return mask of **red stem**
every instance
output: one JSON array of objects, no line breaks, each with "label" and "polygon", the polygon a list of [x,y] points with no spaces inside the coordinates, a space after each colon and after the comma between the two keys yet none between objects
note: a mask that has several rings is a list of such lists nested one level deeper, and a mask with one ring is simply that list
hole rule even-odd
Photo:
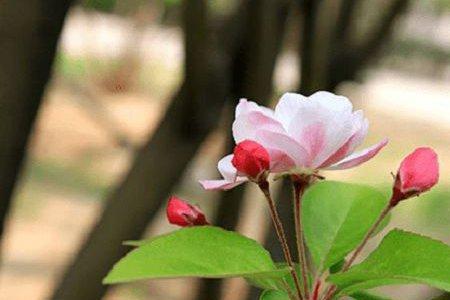
[{"label": "red stem", "polygon": [[319,280],[318,280],[315,285],[313,292],[312,300],[319,300],[319,294],[321,285],[321,281]]},{"label": "red stem", "polygon": [[283,250],[284,255],[287,263],[290,269],[290,272],[294,282],[298,297],[298,299],[302,300],[307,298],[304,298],[301,290],[298,276],[295,270],[295,268],[290,251],[288,245],[284,228],[280,219],[274,202],[271,196],[269,187],[269,183],[265,180],[258,183],[259,187],[263,193],[269,205],[271,217],[274,224],[275,230]]},{"label": "red stem", "polygon": [[297,249],[299,257],[299,261],[301,269],[301,273],[303,284],[303,289],[306,299],[310,298],[309,297],[308,278],[307,280],[308,268],[306,258],[306,252],[304,240],[304,235],[302,223],[301,219],[302,199],[303,194],[306,189],[308,185],[308,180],[303,180],[293,179],[292,182],[294,189],[294,203],[295,225],[296,237]]}]

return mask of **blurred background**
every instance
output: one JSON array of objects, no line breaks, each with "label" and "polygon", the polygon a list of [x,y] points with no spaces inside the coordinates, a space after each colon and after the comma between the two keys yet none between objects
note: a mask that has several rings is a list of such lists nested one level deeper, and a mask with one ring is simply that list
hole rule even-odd
[{"label": "blurred background", "polygon": [[[164,218],[164,208],[169,194],[176,194],[203,207],[213,224],[239,231],[264,243],[276,256],[281,257],[263,201],[250,185],[224,193],[204,192],[197,183],[198,179],[219,177],[215,164],[222,155],[231,151],[230,126],[237,101],[241,96],[271,107],[283,92],[296,91],[308,95],[318,90],[329,90],[349,97],[356,108],[363,108],[371,123],[367,145],[387,135],[391,142],[376,158],[356,169],[324,174],[328,179],[367,183],[389,194],[392,177],[402,157],[415,147],[425,145],[433,146],[441,158],[441,180],[439,186],[428,194],[400,205],[393,215],[390,228],[398,226],[450,242],[450,20],[450,0],[174,0],[1,0],[0,5],[0,208],[1,237],[0,300],[100,300],[176,300],[257,299],[258,293],[250,289],[243,280],[162,280],[109,287],[101,285],[101,280],[114,263],[129,250],[122,242],[175,230]],[[403,300],[430,299],[440,292],[422,286],[379,288],[381,293]],[[281,184],[278,188],[279,207],[287,223],[291,217],[288,189]]]}]

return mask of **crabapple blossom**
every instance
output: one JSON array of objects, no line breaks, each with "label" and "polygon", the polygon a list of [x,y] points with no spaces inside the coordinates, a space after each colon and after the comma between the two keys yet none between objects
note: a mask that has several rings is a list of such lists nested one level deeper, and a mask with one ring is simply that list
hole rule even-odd
[{"label": "crabapple blossom", "polygon": [[[282,96],[274,110],[256,104],[245,99],[241,99],[236,109],[232,130],[234,139],[237,144],[246,140],[250,140],[259,143],[268,152],[270,159],[269,169],[271,173],[288,174],[313,174],[323,169],[328,170],[340,170],[355,167],[367,161],[376,155],[387,143],[387,138],[374,145],[359,151],[355,151],[363,142],[368,132],[368,121],[361,110],[354,111],[351,102],[345,97],[322,91],[308,97],[293,93],[287,93]],[[204,180],[200,182],[205,189],[230,189],[246,181],[246,177],[241,175],[233,164],[233,153],[219,161],[218,168],[224,179],[219,180]]]}]

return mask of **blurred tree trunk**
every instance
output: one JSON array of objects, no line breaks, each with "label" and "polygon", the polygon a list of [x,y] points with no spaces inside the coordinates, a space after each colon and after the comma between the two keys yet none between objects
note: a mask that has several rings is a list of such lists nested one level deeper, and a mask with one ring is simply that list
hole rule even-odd
[{"label": "blurred tree trunk", "polygon": [[[232,100],[230,109],[229,122],[234,118],[234,107],[238,98],[248,98],[261,104],[269,104],[273,90],[273,76],[276,60],[280,51],[288,13],[289,1],[280,0],[276,1],[270,0],[250,0],[245,3],[244,7],[240,10],[242,15],[238,18],[244,22],[241,26],[244,30],[240,36],[241,40],[232,64],[232,84],[231,88]],[[245,189],[243,185],[221,194],[215,218],[212,224],[231,230],[235,228],[239,219]],[[201,300],[220,299],[221,290],[223,285],[223,280],[217,279],[202,279],[196,299]],[[228,131],[227,138],[226,154],[231,153],[234,147],[234,141],[231,133],[230,126],[226,126]]]},{"label": "blurred tree trunk", "polygon": [[[321,26],[331,26],[325,29],[333,33],[328,36],[329,40],[320,42],[313,41],[324,37],[318,33],[318,13],[325,0],[300,0],[300,7],[302,18],[302,36],[300,48],[301,65],[300,69],[301,77],[299,92],[307,96],[318,90],[326,90],[334,92],[340,83],[347,80],[355,80],[358,72],[362,70],[379,55],[382,48],[392,34],[395,22],[401,14],[405,12],[409,2],[408,0],[393,0],[389,9],[381,14],[378,24],[372,28],[365,41],[359,46],[349,44],[352,39],[350,27],[354,24],[356,16],[354,11],[357,0],[342,0],[335,22],[321,20]],[[291,199],[292,191],[289,183],[285,181],[277,197],[281,217],[284,222],[288,237],[291,242],[295,240],[295,232]],[[281,261],[283,257],[275,234],[272,229],[267,235],[265,241],[266,246],[276,261]],[[328,56],[323,59],[318,59],[313,56],[323,54],[315,50],[314,45],[323,45],[329,43]],[[259,291],[254,288],[247,300],[258,300]],[[326,70],[325,76],[318,76],[313,72]],[[295,249],[292,253],[296,253]]]},{"label": "blurred tree trunk", "polygon": [[179,92],[174,98],[158,128],[149,141],[139,152],[128,174],[123,181],[107,200],[103,213],[61,281],[51,298],[55,300],[100,300],[108,288],[101,283],[103,278],[115,263],[130,250],[121,244],[124,240],[139,239],[150,221],[155,215],[182,174],[207,135],[217,124],[222,110],[229,94],[230,50],[235,44],[234,25],[231,20],[227,20],[222,28],[218,28],[219,36],[209,34],[207,22],[206,0],[186,0],[183,7],[185,43],[185,59],[184,82]]},{"label": "blurred tree trunk", "polygon": [[58,41],[66,14],[72,1],[68,0],[1,0],[0,5],[0,63],[1,67],[0,78],[0,236],[3,232],[5,221],[11,202],[12,195],[23,163],[29,137],[44,91],[45,87],[49,80]]},{"label": "blurred tree trunk", "polygon": [[[341,42],[335,50],[330,53],[328,64],[328,72],[327,81],[325,84],[325,89],[334,90],[341,82],[355,80],[359,72],[367,67],[370,63],[374,63],[380,57],[381,51],[390,40],[395,29],[395,25],[400,16],[405,13],[411,1],[409,0],[391,0],[388,9],[381,11],[378,21],[369,31],[366,35],[366,39],[360,43],[352,42],[351,36],[349,36],[352,21],[342,22],[346,28],[346,32],[347,36],[342,36]],[[339,17],[344,18],[354,16],[355,19],[357,17],[352,11],[348,17],[342,11]]]}]

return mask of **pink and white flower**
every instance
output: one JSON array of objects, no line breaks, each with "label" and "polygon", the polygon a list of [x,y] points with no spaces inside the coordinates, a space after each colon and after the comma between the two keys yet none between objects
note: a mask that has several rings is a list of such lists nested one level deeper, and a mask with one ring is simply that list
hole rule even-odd
[{"label": "pink and white flower", "polygon": [[[372,146],[356,152],[356,148],[362,144],[368,132],[368,122],[361,110],[354,111],[351,102],[345,97],[326,92],[317,92],[308,97],[293,93],[287,93],[282,96],[274,111],[242,98],[236,108],[235,119],[232,127],[234,140],[237,144],[246,140],[255,141],[264,147],[270,155],[270,173],[300,174],[312,174],[322,169],[333,170],[340,170],[355,167],[367,161],[376,155],[387,143],[387,138]],[[223,180],[204,180],[200,182],[205,189],[229,189],[249,180],[244,176],[240,176],[231,162],[233,158],[233,153],[219,161],[218,168],[223,177]]]}]

